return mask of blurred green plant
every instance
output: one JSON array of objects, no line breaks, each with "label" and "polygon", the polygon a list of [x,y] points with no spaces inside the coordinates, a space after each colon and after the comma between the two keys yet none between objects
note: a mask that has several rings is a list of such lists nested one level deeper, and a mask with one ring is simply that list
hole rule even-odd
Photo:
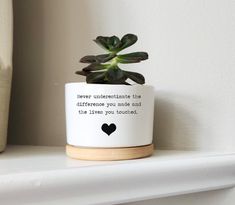
[{"label": "blurred green plant", "polygon": [[119,64],[139,63],[144,60],[148,59],[148,54],[145,52],[134,52],[126,54],[117,54],[122,50],[133,45],[138,39],[136,35],[132,34],[126,34],[120,39],[116,36],[107,37],[105,36],[98,36],[94,41],[108,52],[107,54],[95,55],[88,55],[81,58],[80,61],[82,63],[88,63],[89,65],[84,68],[80,71],[77,71],[76,74],[86,76],[86,83],[107,84],[120,84],[131,85],[126,81],[129,79],[139,84],[145,84],[145,79],[143,75],[139,73],[127,71],[123,70],[119,68]]}]

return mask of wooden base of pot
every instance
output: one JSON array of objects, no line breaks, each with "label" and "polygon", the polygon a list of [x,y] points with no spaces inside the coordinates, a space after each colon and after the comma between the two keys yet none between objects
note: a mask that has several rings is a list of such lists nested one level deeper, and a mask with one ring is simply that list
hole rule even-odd
[{"label": "wooden base of pot", "polygon": [[100,148],[82,147],[67,145],[66,148],[66,152],[67,156],[68,156],[75,159],[86,160],[104,161],[123,160],[134,159],[141,158],[149,156],[153,154],[154,148],[153,144],[149,145],[123,148]]}]

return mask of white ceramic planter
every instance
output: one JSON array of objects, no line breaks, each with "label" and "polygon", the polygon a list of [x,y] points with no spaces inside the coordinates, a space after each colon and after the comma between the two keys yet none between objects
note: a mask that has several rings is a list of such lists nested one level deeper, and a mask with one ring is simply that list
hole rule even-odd
[{"label": "white ceramic planter", "polygon": [[67,141],[68,145],[87,147],[96,147],[100,148],[107,147],[131,147],[152,144],[153,128],[154,98],[154,91],[153,87],[145,85],[135,85],[131,86],[123,85],[109,85],[97,84],[75,83],[68,83],[65,87],[66,113]]}]

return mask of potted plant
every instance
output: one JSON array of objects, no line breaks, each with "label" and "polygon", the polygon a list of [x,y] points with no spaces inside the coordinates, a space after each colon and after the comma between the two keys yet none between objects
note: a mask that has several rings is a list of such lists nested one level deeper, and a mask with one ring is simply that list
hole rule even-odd
[{"label": "potted plant", "polygon": [[107,54],[95,55],[86,55],[79,62],[89,64],[81,70],[75,73],[86,77],[86,83],[67,83],[65,87],[66,111],[67,155],[73,158],[92,160],[115,160],[139,158],[151,155],[153,151],[152,137],[153,133],[154,93],[153,86],[145,85],[145,79],[143,75],[139,73],[123,70],[118,66],[121,64],[137,63],[149,58],[147,52],[136,52],[125,54],[120,54],[119,52],[137,42],[137,36],[133,34],[126,34],[120,39],[115,36],[108,37],[102,36],[98,36],[94,41],[100,46],[106,50]]}]

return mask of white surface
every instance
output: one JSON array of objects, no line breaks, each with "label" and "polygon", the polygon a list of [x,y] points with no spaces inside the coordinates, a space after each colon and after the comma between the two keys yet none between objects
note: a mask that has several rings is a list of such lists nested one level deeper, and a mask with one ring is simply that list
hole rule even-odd
[{"label": "white surface", "polygon": [[208,190],[212,190],[235,186],[235,153],[220,153],[180,151],[156,151],[155,155],[149,158],[129,161],[111,162],[100,162],[78,161],[67,158],[64,153],[64,148],[52,147],[14,146],[8,148],[6,152],[0,155],[0,200],[3,205],[26,204],[84,204],[114,204],[154,198],[158,198]]},{"label": "white surface", "polygon": [[234,205],[235,188],[230,188],[232,189],[224,189],[220,190],[203,192],[191,194],[182,195],[156,199],[142,201],[130,203],[125,203],[125,205],[211,205]]},{"label": "white surface", "polygon": [[235,71],[234,44],[235,28],[234,24],[235,16],[235,0],[147,0],[118,0],[101,0],[97,1],[89,0],[42,0],[38,1],[23,0],[15,2],[15,72],[11,126],[11,141],[15,143],[46,145],[65,145],[64,83],[71,81],[80,81],[85,79],[74,74],[75,71],[81,69],[84,65],[78,63],[79,58],[87,54],[99,54],[104,51],[91,41],[98,35],[116,35],[121,36],[128,32],[136,33],[140,40],[131,48],[125,51],[149,51],[149,59],[139,64],[125,65],[124,67],[131,70],[141,72],[145,75],[147,83],[155,86],[156,90],[155,134],[158,146],[176,150],[182,148],[204,150],[212,149],[217,150],[235,150],[235,133],[234,129],[235,117]]},{"label": "white surface", "polygon": [[[65,87],[66,113],[67,143],[71,145],[89,147],[128,147],[152,144],[153,138],[153,124],[154,102],[154,91],[153,87],[144,85],[135,85],[131,86],[121,85],[98,85],[82,83],[68,83]],[[109,135],[104,132],[101,128],[105,123],[108,129],[111,124],[115,125],[115,130]],[[94,96],[101,96],[106,96],[129,96],[129,98],[94,98]],[[84,103],[97,104],[103,104],[103,106],[77,106]],[[121,112],[132,111],[132,112],[136,111],[137,114],[117,114],[117,111]],[[103,114],[90,114],[90,111],[102,113]],[[120,106],[119,103],[123,104],[127,103],[130,106]],[[139,106],[132,106],[133,103],[142,104]],[[133,98],[133,95],[140,96],[140,98]],[[114,114],[105,114],[110,112]],[[79,113],[81,110],[83,113]]]}]

